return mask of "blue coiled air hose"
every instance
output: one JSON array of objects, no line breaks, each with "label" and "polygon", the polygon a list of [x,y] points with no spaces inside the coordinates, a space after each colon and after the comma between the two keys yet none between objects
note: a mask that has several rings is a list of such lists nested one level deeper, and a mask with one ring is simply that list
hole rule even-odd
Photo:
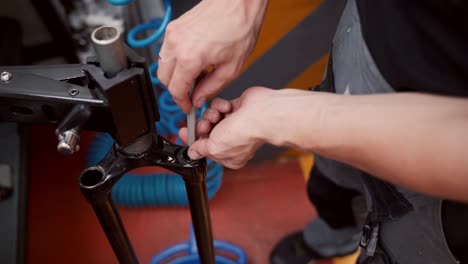
[{"label": "blue coiled air hose", "polygon": [[126,5],[130,3],[131,2],[133,1],[131,0],[108,0],[109,3],[113,5]]},{"label": "blue coiled air hose", "polygon": [[[199,264],[200,262],[193,227],[190,225],[190,237],[188,241],[176,244],[162,251],[151,259],[150,264],[158,264],[162,263],[173,264]],[[236,245],[224,241],[214,240],[214,247],[217,252],[224,252],[229,254],[222,256],[218,254],[215,258],[217,264],[247,264],[247,256],[244,250]]]}]

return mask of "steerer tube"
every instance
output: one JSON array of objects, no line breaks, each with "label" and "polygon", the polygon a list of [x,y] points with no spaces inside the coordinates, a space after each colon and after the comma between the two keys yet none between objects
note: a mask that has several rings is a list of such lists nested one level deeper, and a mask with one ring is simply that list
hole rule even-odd
[{"label": "steerer tube", "polygon": [[92,41],[94,45],[95,50],[100,62],[100,66],[105,73],[108,78],[112,78],[120,72],[128,67],[126,56],[124,49],[124,42],[121,34],[116,28],[104,26],[105,27],[100,27],[94,30],[91,36]]}]

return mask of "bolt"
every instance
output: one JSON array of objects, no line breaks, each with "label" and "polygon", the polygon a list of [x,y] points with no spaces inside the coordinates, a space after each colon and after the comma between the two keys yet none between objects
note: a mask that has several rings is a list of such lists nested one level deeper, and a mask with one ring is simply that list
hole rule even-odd
[{"label": "bolt", "polygon": [[75,96],[79,94],[79,90],[75,88],[73,88],[69,90],[69,93],[71,96]]},{"label": "bolt", "polygon": [[57,150],[61,153],[65,155],[70,155],[80,150],[79,143],[80,137],[77,131],[75,130],[68,130],[70,131],[66,131],[58,136],[59,142],[57,146]]},{"label": "bolt", "polygon": [[12,78],[12,74],[9,72],[4,71],[4,72],[1,73],[0,77],[1,81],[6,82],[10,81]]}]

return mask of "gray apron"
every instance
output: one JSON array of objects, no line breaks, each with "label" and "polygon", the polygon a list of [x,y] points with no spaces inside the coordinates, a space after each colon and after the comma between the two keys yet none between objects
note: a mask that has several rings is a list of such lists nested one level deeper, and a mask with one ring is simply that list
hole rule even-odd
[{"label": "gray apron", "polygon": [[[448,248],[443,231],[441,216],[441,200],[405,190],[378,179],[352,167],[320,156],[316,156],[315,166],[328,178],[338,185],[358,191],[367,199],[360,199],[363,204],[355,208],[366,208],[369,212],[367,220],[367,228],[361,243],[364,247],[364,259],[369,263],[429,264],[427,263],[447,264],[458,263]],[[355,0],[349,0],[344,10],[334,38],[327,76],[332,77],[324,81],[325,90],[347,95],[360,94],[390,93],[395,91],[384,79],[371,56],[362,35],[358,11]],[[304,238],[311,243],[318,238],[313,234],[321,231],[314,230],[314,224],[304,230]]]}]

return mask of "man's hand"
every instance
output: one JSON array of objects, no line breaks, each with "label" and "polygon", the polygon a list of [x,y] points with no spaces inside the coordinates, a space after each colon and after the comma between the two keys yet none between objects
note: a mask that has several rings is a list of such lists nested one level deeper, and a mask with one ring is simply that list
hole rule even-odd
[{"label": "man's hand", "polygon": [[[224,84],[236,77],[239,73],[243,64],[254,48],[266,8],[268,0],[204,0],[182,16],[169,24],[166,30],[164,41],[159,56],[158,78],[168,88],[174,99],[184,112],[189,112],[193,102],[196,107],[201,107],[208,97],[212,96],[218,92]],[[197,78],[205,69],[213,67],[214,71],[204,78],[193,91],[191,101],[188,93]]]},{"label": "man's hand", "polygon": [[[310,97],[322,97],[313,93],[296,89],[287,89],[275,90],[262,87],[253,87],[246,90],[239,98],[229,101],[218,98],[214,99],[209,109],[205,111],[203,117],[197,124],[197,135],[199,139],[189,147],[188,154],[192,160],[206,157],[220,163],[229,168],[238,169],[244,166],[255,154],[259,147],[266,143],[282,146],[295,146],[295,142],[288,139],[292,131],[297,132],[294,125],[290,126],[291,118],[300,120],[303,116],[302,109],[312,102]],[[182,128],[179,133],[181,140],[187,143],[187,128]],[[314,112],[307,114],[307,118],[314,118],[318,104],[315,103]],[[306,135],[314,134],[313,128],[301,132]]]},{"label": "man's hand", "polygon": [[[412,93],[396,93],[390,94],[345,96],[328,93],[304,91],[293,89],[274,90],[256,87],[248,89],[241,97],[232,101],[215,100],[198,125],[197,129],[200,137],[189,149],[189,156],[193,159],[205,157],[215,160],[230,168],[241,168],[264,142],[279,146],[288,146],[316,153],[348,164],[383,179],[413,190],[450,199],[468,202],[468,166],[466,160],[468,153],[468,99],[462,98]],[[187,137],[187,129],[182,129],[179,134],[184,141]]]},{"label": "man's hand", "polygon": [[[209,109],[206,110],[202,119],[197,123],[197,132],[200,139],[195,142],[188,150],[188,155],[193,159],[198,159],[206,157],[220,163],[229,168],[236,169],[243,167],[254,155],[257,150],[265,141],[265,137],[269,134],[265,130],[271,127],[270,121],[264,113],[269,112],[273,105],[271,104],[275,91],[264,88],[257,87],[246,90],[241,97],[231,101],[224,100],[218,98],[214,99]],[[178,134],[185,143],[187,139],[187,128],[182,128]]]}]

